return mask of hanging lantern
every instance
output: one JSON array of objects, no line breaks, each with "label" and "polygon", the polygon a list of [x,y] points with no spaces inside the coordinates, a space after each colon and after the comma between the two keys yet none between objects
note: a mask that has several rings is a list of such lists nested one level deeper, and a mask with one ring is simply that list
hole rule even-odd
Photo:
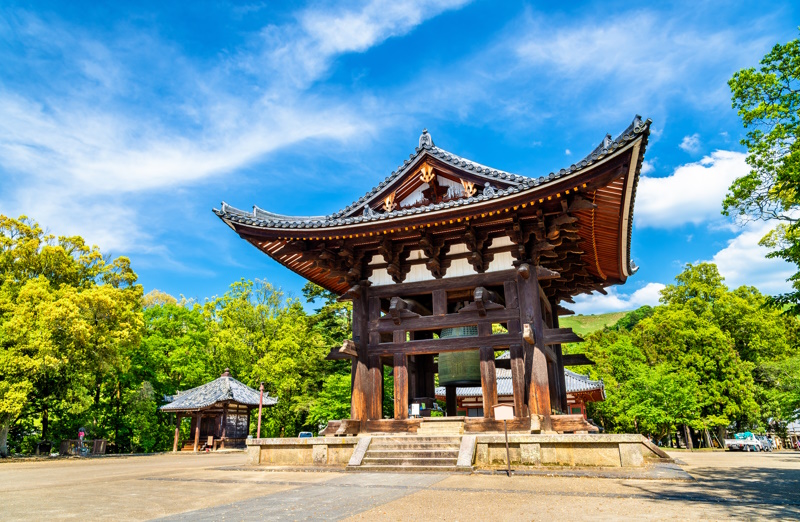
[{"label": "hanging lantern", "polygon": [[[480,364],[480,355],[479,350],[475,350],[456,352],[446,352],[438,355],[439,386],[476,386],[481,385]],[[441,330],[440,339],[460,337],[477,337],[477,326],[465,326],[467,327],[445,328]]]}]

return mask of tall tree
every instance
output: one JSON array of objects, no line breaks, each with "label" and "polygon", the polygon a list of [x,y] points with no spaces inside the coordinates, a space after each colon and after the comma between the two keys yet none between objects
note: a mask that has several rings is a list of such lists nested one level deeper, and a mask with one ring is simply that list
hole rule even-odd
[{"label": "tall tree", "polygon": [[[775,249],[769,256],[781,258],[800,266],[800,233],[797,208],[800,203],[800,40],[796,39],[784,45],[778,44],[761,60],[759,68],[751,67],[737,71],[729,82],[732,94],[732,103],[748,132],[742,142],[748,149],[747,161],[752,170],[734,181],[723,203],[723,214],[734,214],[741,220],[778,220],[780,224],[762,240],[762,244]],[[790,278],[794,290],[777,298],[777,303],[790,305],[794,315],[800,314],[800,271]]]},{"label": "tall tree", "polygon": [[[50,421],[54,413],[79,418],[76,422],[90,421],[95,428],[101,421],[101,392],[104,382],[126,365],[124,353],[138,342],[142,323],[140,303],[142,293],[127,259],[105,260],[97,247],[88,247],[80,237],[58,237],[45,233],[38,224],[24,217],[17,219],[0,216],[0,366],[3,370],[0,374],[0,454],[8,454],[6,437],[12,424],[23,414],[40,416],[41,438],[50,438]],[[61,423],[60,429],[68,429],[68,423]]]}]

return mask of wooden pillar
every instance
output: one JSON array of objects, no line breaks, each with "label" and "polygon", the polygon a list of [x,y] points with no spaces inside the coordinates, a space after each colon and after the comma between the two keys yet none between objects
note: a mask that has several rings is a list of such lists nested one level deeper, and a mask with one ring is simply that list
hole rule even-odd
[{"label": "wooden pillar", "polygon": [[193,451],[197,453],[198,449],[200,438],[200,430],[202,419],[202,413],[198,412],[196,416],[195,430],[194,437],[194,444]]},{"label": "wooden pillar", "polygon": [[176,424],[174,438],[173,451],[174,453],[178,451],[179,438],[180,434],[181,414],[177,412],[176,417]]},{"label": "wooden pillar", "polygon": [[446,412],[447,416],[458,416],[457,407],[457,387],[454,385],[449,385],[445,387],[446,391]]},{"label": "wooden pillar", "polygon": [[525,393],[525,374],[524,351],[522,345],[512,345],[510,348],[510,361],[512,384],[515,413],[515,417],[520,418],[528,417]]},{"label": "wooden pillar", "polygon": [[227,424],[228,407],[228,403],[226,402],[223,407],[222,426],[222,431],[220,439],[220,448],[223,449],[225,448],[225,444]]},{"label": "wooden pillar", "polygon": [[493,418],[493,408],[497,403],[496,371],[494,349],[491,347],[480,347],[480,364],[481,382],[483,401],[483,414],[484,418]]},{"label": "wooden pillar", "polygon": [[375,379],[370,370],[370,364],[368,346],[370,341],[369,322],[370,313],[369,284],[366,280],[360,283],[361,290],[359,294],[353,301],[353,320],[352,324],[353,338],[358,355],[354,363],[355,369],[352,380],[353,386],[351,398],[351,419],[365,421],[371,418],[373,413],[373,403],[375,396],[374,384]]},{"label": "wooden pillar", "polygon": [[376,355],[371,355],[369,358],[369,375],[370,375],[372,391],[370,405],[369,419],[374,420],[381,419],[382,415],[382,410],[381,393],[383,377],[382,370],[382,366],[380,360],[380,356]]},{"label": "wooden pillar", "polygon": [[517,279],[518,295],[520,307],[520,319],[522,325],[529,324],[533,325],[534,345],[525,343],[525,376],[528,399],[528,408],[531,415],[539,415],[541,419],[540,429],[547,432],[552,430],[550,418],[551,413],[550,398],[550,392],[548,378],[547,359],[542,349],[543,345],[544,325],[539,285],[534,267],[530,267],[527,280],[522,273],[518,273]]},{"label": "wooden pillar", "polygon": [[[557,366],[556,371],[559,384],[560,402],[561,409],[564,413],[569,414],[568,407],[568,402],[566,388],[565,375],[563,359],[563,353],[562,346],[559,344],[553,346],[554,351],[557,359]],[[553,311],[553,328],[559,328],[559,320],[556,306],[558,303],[554,302],[550,304]]]},{"label": "wooden pillar", "polygon": [[408,419],[408,369],[407,358],[405,354],[394,354],[394,419]]}]

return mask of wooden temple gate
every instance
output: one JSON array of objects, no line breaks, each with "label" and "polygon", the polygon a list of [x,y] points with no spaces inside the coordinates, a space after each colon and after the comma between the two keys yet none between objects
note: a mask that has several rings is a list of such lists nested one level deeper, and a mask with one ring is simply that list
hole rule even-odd
[{"label": "wooden temple gate", "polygon": [[[573,313],[560,305],[579,293],[604,292],[607,286],[623,283],[637,270],[630,259],[630,237],[635,190],[651,124],[638,118],[614,141],[608,135],[588,157],[567,169],[535,179],[491,169],[438,148],[425,130],[414,155],[370,192],[346,208],[327,216],[286,217],[256,208],[250,213],[223,204],[217,215],[239,235],[288,268],[353,303],[353,336],[339,349],[332,350],[329,359],[352,359],[352,416],[339,433],[365,431],[406,431],[419,422],[409,419],[408,404],[417,397],[435,397],[436,355],[477,349],[485,418],[468,420],[467,430],[497,430],[498,424],[488,416],[497,402],[495,351],[510,351],[515,413],[514,429],[553,430],[553,414],[567,411],[562,343],[581,341],[571,330],[558,328],[558,316]],[[383,367],[394,367],[394,419],[382,419]],[[438,338],[443,328],[477,327],[477,336]],[[455,402],[455,386],[447,391],[449,410]],[[493,325],[502,325],[503,333],[493,333]]]}]

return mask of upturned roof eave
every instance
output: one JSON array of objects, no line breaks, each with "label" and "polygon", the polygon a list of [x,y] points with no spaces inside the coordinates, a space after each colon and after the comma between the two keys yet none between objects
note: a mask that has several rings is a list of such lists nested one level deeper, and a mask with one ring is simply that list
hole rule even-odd
[{"label": "upturned roof eave", "polygon": [[[272,226],[256,223],[256,217],[225,204],[222,210],[214,209],[215,214],[229,226],[238,232],[237,227],[273,232],[277,235],[288,236],[311,233],[326,235],[336,231],[347,231],[347,233],[360,233],[361,229],[373,228],[375,224],[386,223],[386,228],[402,226],[407,222],[416,221],[421,218],[434,220],[457,211],[461,208],[469,209],[466,213],[480,212],[501,202],[509,205],[530,201],[532,195],[537,195],[561,184],[570,185],[575,179],[601,167],[605,164],[634,147],[636,143],[641,143],[642,138],[640,137],[601,160],[585,168],[559,178],[524,189],[506,190],[504,194],[491,197],[477,197],[454,200],[452,205],[444,204],[432,204],[426,207],[420,207],[380,215],[376,219],[354,221],[349,223],[328,224],[315,227],[297,226]],[[296,225],[305,221],[306,217],[299,216],[292,224]]]},{"label": "upturned roof eave", "polygon": [[[408,160],[382,182],[365,195],[343,209],[327,216],[288,216],[266,211],[254,206],[252,212],[246,212],[223,203],[220,209],[212,209],[226,224],[235,230],[234,223],[265,230],[334,230],[389,220],[393,222],[406,220],[423,213],[436,212],[438,207],[444,207],[446,212],[455,207],[477,204],[482,207],[485,200],[493,200],[535,191],[544,185],[550,185],[599,166],[627,150],[636,142],[647,141],[651,119],[643,120],[637,115],[629,127],[613,140],[607,135],[589,155],[570,167],[538,178],[532,178],[493,169],[466,159],[434,146],[431,139],[428,143],[423,143],[426,131],[420,139],[420,145]],[[375,213],[368,216],[354,216],[354,212],[367,206],[387,187],[411,171],[429,154],[439,161],[443,161],[458,169],[469,170],[470,175],[478,175],[490,181],[494,180],[509,185],[506,189],[498,189],[493,197],[486,198],[482,195],[421,207],[397,210],[386,213]],[[641,155],[634,160],[637,179],[645,147],[641,147]]]}]

